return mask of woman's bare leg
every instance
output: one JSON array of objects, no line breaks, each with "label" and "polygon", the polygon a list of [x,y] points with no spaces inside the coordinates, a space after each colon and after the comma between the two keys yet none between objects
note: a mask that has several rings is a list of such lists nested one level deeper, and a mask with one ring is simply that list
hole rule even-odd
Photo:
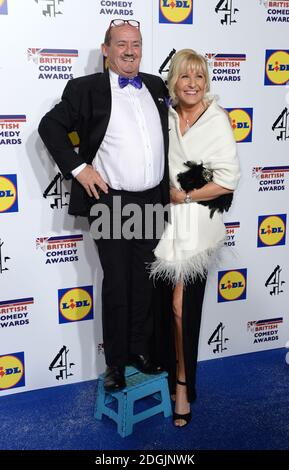
[{"label": "woman's bare leg", "polygon": [[[173,308],[175,323],[176,354],[178,360],[177,367],[177,379],[182,382],[186,382],[185,366],[184,362],[183,335],[182,315],[183,299],[183,283],[181,282],[175,286],[173,293]],[[179,414],[185,414],[189,413],[190,409],[190,404],[187,399],[187,388],[185,385],[181,385],[177,383],[176,386],[176,395],[175,412]],[[179,419],[175,421],[175,426],[183,426],[186,424],[186,420]]]}]

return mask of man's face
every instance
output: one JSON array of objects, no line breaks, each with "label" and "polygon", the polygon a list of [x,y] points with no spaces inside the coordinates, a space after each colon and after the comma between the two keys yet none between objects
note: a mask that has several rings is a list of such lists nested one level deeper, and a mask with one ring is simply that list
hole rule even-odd
[{"label": "man's face", "polygon": [[111,32],[111,42],[109,46],[105,44],[102,45],[102,51],[104,56],[108,58],[109,67],[111,70],[119,75],[131,78],[138,74],[142,53],[141,35],[138,28],[128,25],[124,25],[122,26],[112,27]]}]

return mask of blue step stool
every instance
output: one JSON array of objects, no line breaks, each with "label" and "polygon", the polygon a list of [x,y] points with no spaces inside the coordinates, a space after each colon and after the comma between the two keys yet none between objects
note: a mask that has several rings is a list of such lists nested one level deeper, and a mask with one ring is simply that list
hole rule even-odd
[{"label": "blue step stool", "polygon": [[[151,375],[142,373],[133,367],[126,367],[125,374],[127,387],[119,392],[106,392],[104,389],[104,374],[100,375],[98,382],[97,396],[95,410],[95,418],[101,421],[102,415],[106,415],[117,423],[117,431],[123,437],[130,435],[133,431],[133,425],[150,417],[159,413],[164,413],[164,417],[168,417],[172,414],[170,397],[168,388],[167,377],[167,373],[163,372],[157,375]],[[154,402],[159,401],[155,406],[150,406],[146,409],[138,413],[134,413],[134,407],[136,400],[153,396]],[[115,410],[110,406],[114,401],[118,408]]]}]

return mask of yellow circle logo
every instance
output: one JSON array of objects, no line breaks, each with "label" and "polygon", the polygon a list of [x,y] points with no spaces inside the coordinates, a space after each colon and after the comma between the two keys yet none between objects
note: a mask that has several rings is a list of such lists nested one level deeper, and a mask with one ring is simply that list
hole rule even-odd
[{"label": "yellow circle logo", "polygon": [[13,184],[11,180],[6,177],[2,176],[0,176],[0,212],[4,212],[9,210],[13,205],[15,202],[17,193],[15,185]]},{"label": "yellow circle logo", "polygon": [[182,23],[191,15],[193,3],[192,0],[160,0],[160,9],[164,17],[170,22],[177,23]]},{"label": "yellow circle logo", "polygon": [[252,121],[250,115],[245,110],[241,109],[234,109],[229,112],[231,123],[231,124],[236,142],[241,142],[247,139],[252,129]]},{"label": "yellow circle logo", "polygon": [[273,83],[277,85],[283,85],[289,81],[289,54],[285,51],[277,51],[272,53],[268,59],[266,65],[266,73],[269,80]]},{"label": "yellow circle logo", "polygon": [[5,0],[0,0],[0,8],[2,6]]},{"label": "yellow circle logo", "polygon": [[243,274],[239,271],[229,271],[224,274],[221,278],[219,282],[219,295],[226,300],[236,300],[241,297],[244,292],[246,288],[246,280]]},{"label": "yellow circle logo", "polygon": [[278,216],[267,216],[261,223],[259,227],[259,237],[262,243],[268,246],[272,246],[280,244],[285,235],[285,224],[283,220]]},{"label": "yellow circle logo", "polygon": [[75,288],[68,291],[61,297],[60,302],[60,312],[67,320],[72,321],[77,321],[81,320],[89,314],[91,310],[92,306],[92,299],[89,293],[85,290],[81,288]]},{"label": "yellow circle logo", "polygon": [[9,355],[0,357],[0,389],[8,389],[14,387],[22,379],[24,372],[24,368],[23,364],[17,356]]}]

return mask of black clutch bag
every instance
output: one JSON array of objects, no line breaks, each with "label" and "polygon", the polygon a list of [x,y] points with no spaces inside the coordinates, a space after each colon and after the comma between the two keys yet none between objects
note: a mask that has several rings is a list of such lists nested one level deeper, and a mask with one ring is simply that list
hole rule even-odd
[{"label": "black clutch bag", "polygon": [[[197,164],[191,161],[187,161],[184,165],[190,168],[186,171],[178,174],[177,177],[182,189],[186,192],[195,189],[199,189],[209,182],[213,180],[213,171],[210,169],[204,167],[203,164]],[[209,207],[210,211],[210,218],[212,218],[215,211],[223,212],[228,211],[232,203],[233,197],[233,193],[222,195],[214,199],[207,201],[198,201],[198,203]]]}]

